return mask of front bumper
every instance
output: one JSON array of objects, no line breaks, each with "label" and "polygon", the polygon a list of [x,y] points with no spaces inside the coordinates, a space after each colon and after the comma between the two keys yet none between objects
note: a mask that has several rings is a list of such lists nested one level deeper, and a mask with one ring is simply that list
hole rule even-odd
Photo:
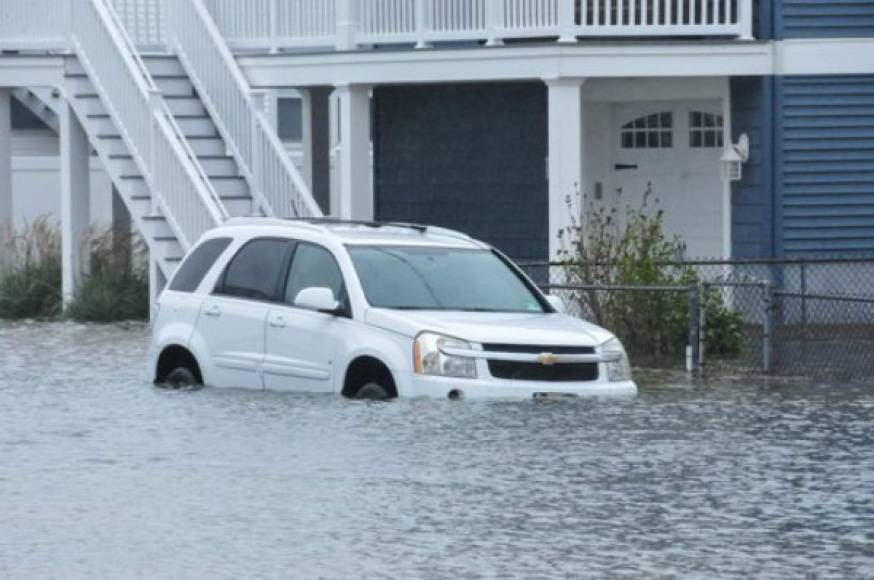
[{"label": "front bumper", "polygon": [[402,377],[399,393],[401,397],[422,398],[506,399],[529,399],[541,396],[573,396],[578,397],[633,396],[637,394],[637,385],[632,381],[616,382],[612,383],[605,380],[586,382],[544,382],[503,380],[491,378],[469,379],[459,379],[420,375],[413,373],[407,373]]}]

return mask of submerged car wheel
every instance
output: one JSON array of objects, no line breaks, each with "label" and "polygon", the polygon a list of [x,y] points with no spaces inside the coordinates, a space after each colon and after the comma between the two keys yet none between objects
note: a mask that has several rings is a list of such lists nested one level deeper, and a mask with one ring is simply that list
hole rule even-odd
[{"label": "submerged car wheel", "polygon": [[358,390],[355,398],[359,400],[378,401],[384,401],[390,399],[389,390],[379,384],[371,382],[366,384]]},{"label": "submerged car wheel", "polygon": [[163,386],[170,389],[181,390],[195,389],[201,386],[194,372],[190,369],[186,367],[178,367],[168,374]]}]

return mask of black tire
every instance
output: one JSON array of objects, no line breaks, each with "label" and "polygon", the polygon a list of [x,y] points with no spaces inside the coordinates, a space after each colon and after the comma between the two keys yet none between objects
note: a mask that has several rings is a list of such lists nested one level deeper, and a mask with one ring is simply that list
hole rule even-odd
[{"label": "black tire", "polygon": [[369,382],[360,388],[356,394],[355,398],[358,400],[373,401],[384,401],[389,400],[390,397],[388,389],[377,383],[373,382]]},{"label": "black tire", "polygon": [[162,386],[169,389],[178,390],[191,390],[199,388],[201,386],[194,372],[190,369],[186,367],[177,367],[168,374]]}]

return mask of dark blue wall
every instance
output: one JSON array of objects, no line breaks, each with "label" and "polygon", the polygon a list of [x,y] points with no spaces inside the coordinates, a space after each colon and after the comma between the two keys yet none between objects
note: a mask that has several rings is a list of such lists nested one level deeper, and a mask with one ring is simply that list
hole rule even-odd
[{"label": "dark blue wall", "polygon": [[870,0],[774,0],[774,34],[776,38],[851,37],[874,37],[874,1]]},{"label": "dark blue wall", "polygon": [[544,83],[507,83],[377,87],[374,92],[374,128],[376,217],[381,220],[418,222],[455,228],[494,245],[514,258],[542,260],[548,257],[548,187],[546,169],[547,143],[547,93]]},{"label": "dark blue wall", "polygon": [[779,77],[775,79],[775,165],[777,204],[776,226],[779,243],[778,251],[788,255],[820,253],[874,253],[874,75],[862,76],[809,76]]},{"label": "dark blue wall", "polygon": [[732,184],[732,236],[733,244],[732,255],[736,258],[750,258],[769,257],[774,255],[773,216],[774,195],[773,180],[773,136],[774,124],[772,111],[773,89],[773,77],[738,77],[731,80],[732,119],[733,141],[737,142],[741,134],[747,134],[751,143],[750,159],[744,166],[743,180]]}]

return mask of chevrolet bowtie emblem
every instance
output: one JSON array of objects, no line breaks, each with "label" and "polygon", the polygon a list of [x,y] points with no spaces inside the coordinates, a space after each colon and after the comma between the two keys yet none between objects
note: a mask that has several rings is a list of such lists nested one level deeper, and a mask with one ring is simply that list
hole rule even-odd
[{"label": "chevrolet bowtie emblem", "polygon": [[557,358],[554,354],[550,353],[543,353],[538,357],[539,362],[544,366],[554,366],[557,362]]}]

